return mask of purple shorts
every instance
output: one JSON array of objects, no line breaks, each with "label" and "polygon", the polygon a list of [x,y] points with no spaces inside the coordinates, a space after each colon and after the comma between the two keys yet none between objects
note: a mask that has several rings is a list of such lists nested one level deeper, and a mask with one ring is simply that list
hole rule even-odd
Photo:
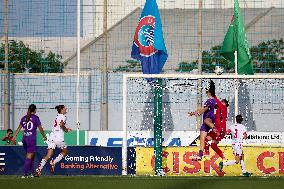
[{"label": "purple shorts", "polygon": [[200,131],[204,131],[208,133],[211,128],[204,123],[201,125]]},{"label": "purple shorts", "polygon": [[204,118],[203,119],[203,124],[201,126],[200,131],[204,131],[208,133],[211,128],[204,123],[204,121],[206,118],[210,118],[213,123],[215,123],[215,116],[209,116]]},{"label": "purple shorts", "polygon": [[23,142],[23,146],[26,153],[35,153],[36,151],[36,141],[21,141]]}]

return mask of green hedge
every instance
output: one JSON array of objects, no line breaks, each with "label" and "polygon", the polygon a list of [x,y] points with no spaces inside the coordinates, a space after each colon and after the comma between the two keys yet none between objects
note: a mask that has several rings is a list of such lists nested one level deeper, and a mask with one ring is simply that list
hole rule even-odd
[{"label": "green hedge", "polygon": [[[70,146],[75,145],[77,145],[77,131],[71,131],[73,132],[65,133],[65,143]],[[46,145],[43,140],[42,136],[38,130],[37,132],[37,145]],[[79,132],[80,138],[79,144],[81,145],[85,145],[85,131],[81,131]],[[22,140],[23,133],[22,131],[18,134],[17,139],[17,146],[19,141],[20,143]],[[0,130],[0,136],[1,140],[2,138],[6,133],[6,130]],[[7,145],[7,143],[0,140],[0,145]],[[49,133],[51,131],[45,131],[45,133]]]}]

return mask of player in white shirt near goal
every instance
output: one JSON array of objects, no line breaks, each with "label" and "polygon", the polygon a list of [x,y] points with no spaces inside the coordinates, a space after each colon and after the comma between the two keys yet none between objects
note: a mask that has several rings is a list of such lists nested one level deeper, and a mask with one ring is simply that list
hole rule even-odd
[{"label": "player in white shirt near goal", "polygon": [[229,130],[227,130],[227,134],[231,134],[232,136],[232,144],[233,152],[235,156],[235,160],[229,160],[224,162],[220,162],[219,165],[221,171],[223,168],[223,166],[227,166],[236,164],[240,163],[242,171],[243,176],[244,176],[248,177],[252,175],[251,173],[247,172],[244,160],[243,147],[243,139],[247,139],[247,131],[246,127],[242,124],[243,119],[241,115],[237,115],[236,118],[236,123],[229,128]]},{"label": "player in white shirt near goal", "polygon": [[71,129],[66,127],[66,118],[65,114],[67,113],[67,108],[63,105],[59,105],[55,107],[58,113],[56,117],[52,131],[49,136],[47,140],[48,150],[47,154],[41,161],[37,169],[36,170],[36,176],[40,176],[41,175],[41,171],[47,162],[53,154],[54,150],[56,147],[61,149],[61,153],[53,160],[53,158],[50,162],[50,170],[52,174],[54,174],[55,166],[60,160],[68,154],[68,150],[66,145],[64,141],[64,132],[68,132],[72,131]]}]

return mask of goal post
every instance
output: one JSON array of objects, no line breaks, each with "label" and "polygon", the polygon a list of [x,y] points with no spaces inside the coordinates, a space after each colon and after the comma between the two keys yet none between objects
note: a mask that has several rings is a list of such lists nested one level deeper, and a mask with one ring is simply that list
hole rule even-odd
[{"label": "goal post", "polygon": [[[253,106],[250,114],[254,109],[254,113],[261,113],[261,111],[266,111],[262,104],[268,107],[269,102],[263,102],[270,97],[274,104],[277,103],[276,122],[282,120],[281,115],[283,116],[284,112],[284,80],[284,74],[265,74],[247,75],[225,74],[221,75],[211,74],[198,75],[188,74],[141,74],[132,73],[123,75],[123,131],[122,164],[122,174],[127,175],[127,140],[129,136],[129,129],[139,130],[138,125],[141,123],[143,111],[141,108],[145,106],[146,92],[149,88],[150,84],[146,80],[147,78],[160,79],[168,82],[165,86],[163,85],[164,90],[169,92],[163,92],[163,97],[169,93],[170,97],[164,102],[176,107],[169,107],[174,113],[171,124],[175,126],[179,126],[178,131],[188,129],[188,125],[196,124],[196,121],[188,123],[184,117],[187,117],[186,113],[196,107],[197,100],[190,96],[192,93],[196,95],[198,80],[202,80],[203,90],[210,79],[217,83],[216,90],[217,96],[229,98],[231,103],[232,108],[231,112],[235,111],[243,103],[239,100],[239,104],[235,103],[233,99],[235,94],[239,94],[239,98],[245,98],[241,95],[246,89],[249,93]],[[142,129],[154,127],[154,123],[148,119],[144,119],[149,121],[148,126]],[[245,110],[240,110],[242,114],[247,113],[249,107],[246,104]],[[271,95],[265,94],[259,96],[258,93],[271,93]],[[181,93],[187,95],[187,96],[178,97]],[[236,92],[236,89],[240,89],[242,91]],[[199,126],[194,127],[195,131]],[[186,125],[181,129],[181,125]],[[173,109],[176,109],[180,111],[174,111]],[[241,87],[245,85],[245,89]],[[179,120],[181,116],[183,120]],[[166,108],[163,107],[164,112]],[[130,126],[132,124],[135,126]]]}]

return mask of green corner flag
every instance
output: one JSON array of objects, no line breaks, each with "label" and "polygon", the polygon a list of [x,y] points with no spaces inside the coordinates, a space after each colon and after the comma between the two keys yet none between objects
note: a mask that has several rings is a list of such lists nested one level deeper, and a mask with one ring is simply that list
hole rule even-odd
[{"label": "green corner flag", "polygon": [[240,9],[239,6],[238,0],[234,0],[234,15],[232,19],[231,23],[225,36],[221,50],[221,54],[224,58],[233,63],[234,63],[235,55],[234,57],[234,52],[237,51],[237,60],[238,58],[237,72],[238,74],[242,74],[253,75],[254,74],[252,62],[252,58],[250,52],[248,43],[246,37],[244,22],[244,20]]}]

